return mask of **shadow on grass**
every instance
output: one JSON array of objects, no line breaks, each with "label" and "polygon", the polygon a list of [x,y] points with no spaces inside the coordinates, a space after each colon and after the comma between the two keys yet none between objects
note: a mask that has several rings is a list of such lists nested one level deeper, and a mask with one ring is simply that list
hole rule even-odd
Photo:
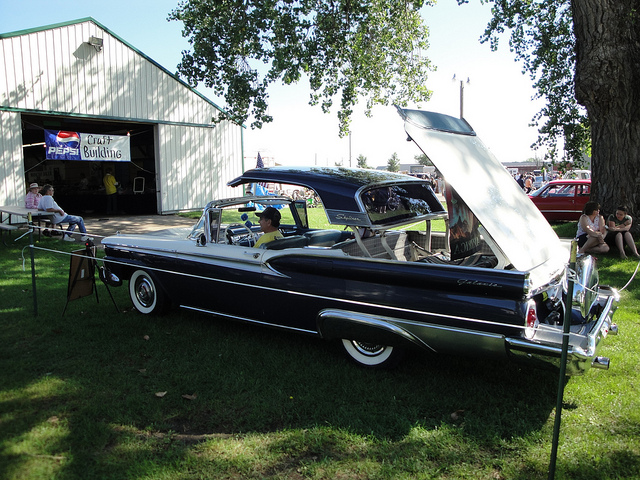
[{"label": "shadow on grass", "polygon": [[[396,370],[368,371],[347,362],[335,344],[307,337],[244,325],[184,311],[173,311],[164,317],[146,317],[131,310],[126,287],[112,290],[122,313],[117,315],[103,286],[99,284],[100,304],[92,296],[69,303],[67,316],[60,316],[65,304],[68,260],[50,259],[39,280],[40,316],[32,317],[30,284],[13,265],[0,284],[3,303],[0,319],[0,340],[4,346],[0,355],[0,406],[1,432],[0,477],[65,478],[153,478],[185,475],[230,477],[261,476],[336,478],[331,473],[340,466],[364,472],[363,477],[393,478],[395,473],[430,472],[454,478],[541,478],[545,463],[517,459],[537,442],[556,404],[557,375],[504,362],[411,353]],[[639,457],[628,451],[623,459],[630,472],[640,470]],[[512,457],[509,475],[501,473],[503,457]],[[622,459],[622,451],[611,450],[607,462]],[[55,270],[63,272],[63,280],[56,280]]]},{"label": "shadow on grass", "polygon": [[[318,445],[325,456],[334,449],[323,444],[333,437],[322,430],[337,431],[351,443],[357,438],[367,438],[377,444],[398,443],[397,449],[415,450],[406,438],[416,432],[450,432],[463,444],[485,444],[489,447],[502,439],[528,435],[543,425],[554,405],[556,378],[547,372],[520,369],[515,365],[448,357],[432,357],[413,353],[394,371],[368,371],[347,362],[335,345],[307,337],[225,322],[211,317],[176,311],[165,317],[148,318],[131,311],[116,315],[103,290],[99,306],[91,296],[71,303],[64,318],[58,316],[64,306],[58,292],[39,285],[41,298],[59,298],[48,303],[49,313],[30,319],[25,311],[20,323],[2,315],[3,368],[2,411],[4,443],[27,442],[23,453],[2,452],[0,476],[11,478],[11,473],[26,468],[46,472],[48,463],[59,464],[61,478],[121,478],[144,472],[152,477],[154,468],[171,469],[177,460],[191,457],[193,444],[234,435],[277,434],[270,447],[283,453],[281,442],[311,430],[323,439]],[[440,448],[438,436],[421,441],[422,448]],[[284,457],[302,455],[309,446],[304,442]],[[346,456],[352,447],[336,448],[336,458]],[[442,450],[433,461],[441,461],[448,454]],[[127,304],[119,291],[117,300],[121,307]],[[56,437],[43,447],[43,438]],[[168,392],[161,398],[155,395],[159,392]]]}]

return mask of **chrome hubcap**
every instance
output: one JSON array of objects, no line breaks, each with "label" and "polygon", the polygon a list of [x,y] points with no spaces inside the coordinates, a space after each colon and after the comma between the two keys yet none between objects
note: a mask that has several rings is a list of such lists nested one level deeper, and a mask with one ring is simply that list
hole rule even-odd
[{"label": "chrome hubcap", "polygon": [[153,285],[147,278],[142,278],[137,281],[136,287],[136,297],[142,306],[146,307],[150,307],[153,303],[155,296]]},{"label": "chrome hubcap", "polygon": [[356,350],[363,355],[370,356],[375,356],[383,353],[386,347],[382,345],[364,342],[352,341],[352,343]]}]

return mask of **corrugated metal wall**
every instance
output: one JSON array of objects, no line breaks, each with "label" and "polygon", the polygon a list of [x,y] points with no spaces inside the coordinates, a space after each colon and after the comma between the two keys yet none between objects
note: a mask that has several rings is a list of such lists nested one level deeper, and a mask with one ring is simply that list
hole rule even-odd
[{"label": "corrugated metal wall", "polygon": [[[211,120],[219,114],[218,108],[113,34],[92,21],[86,21],[0,38],[0,108],[8,108],[26,112],[54,112],[75,116],[102,117],[158,124],[156,137],[159,144],[156,165],[160,178],[161,201],[158,206],[162,212],[194,208],[204,202],[192,190],[200,175],[207,175],[207,189],[202,191],[210,199],[216,196],[225,196],[219,190],[225,181],[242,172],[242,127],[229,122],[213,125]],[[14,203],[25,191],[22,147],[16,150],[15,141],[21,139],[20,122],[13,113],[2,112],[0,147],[3,192],[0,192],[0,203]],[[87,43],[91,36],[104,39],[102,50],[98,51]]]},{"label": "corrugated metal wall", "polygon": [[157,154],[160,159],[161,170],[158,172],[161,185],[160,200],[164,212],[204,207],[208,201],[218,197],[242,196],[244,191],[225,186],[227,182],[240,174],[232,153],[241,150],[241,136],[238,128],[226,128],[226,124],[220,124],[215,129],[189,128],[167,125],[158,125],[159,130]]},{"label": "corrugated metal wall", "polygon": [[11,205],[22,204],[26,190],[24,182],[23,151],[22,142],[20,114],[13,112],[0,111],[0,205]]}]

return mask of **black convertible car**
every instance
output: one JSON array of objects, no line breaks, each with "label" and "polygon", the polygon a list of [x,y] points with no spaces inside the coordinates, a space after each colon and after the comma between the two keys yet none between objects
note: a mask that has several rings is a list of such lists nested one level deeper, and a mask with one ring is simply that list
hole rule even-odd
[{"label": "black convertible car", "polygon": [[[339,341],[350,358],[365,366],[378,367],[394,363],[405,348],[470,355],[490,355],[536,363],[559,365],[565,315],[569,243],[561,242],[539,211],[464,120],[418,110],[400,110],[409,139],[415,141],[447,180],[445,208],[427,181],[409,176],[379,171],[339,168],[267,168],[250,170],[228,183],[233,186],[266,182],[313,190],[334,229],[310,229],[306,201],[283,196],[241,196],[209,202],[196,225],[188,231],[172,230],[143,235],[117,235],[104,239],[106,268],[127,282],[135,309],[149,315],[172,305],[225,318],[285,329]],[[591,366],[608,369],[608,359],[596,355],[599,342],[609,333],[618,332],[611,320],[620,296],[613,288],[599,285],[595,260],[588,255],[578,259],[571,315],[568,372],[576,375]],[[260,234],[255,213],[266,206],[277,206],[282,213],[281,238],[256,249],[253,245]],[[432,228],[435,219],[446,228]]]}]

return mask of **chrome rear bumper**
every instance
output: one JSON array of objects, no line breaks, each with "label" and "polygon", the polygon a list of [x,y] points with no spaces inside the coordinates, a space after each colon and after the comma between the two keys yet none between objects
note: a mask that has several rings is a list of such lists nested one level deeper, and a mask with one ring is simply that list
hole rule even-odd
[{"label": "chrome rear bumper", "polygon": [[[597,297],[591,307],[602,309],[597,319],[584,326],[573,328],[569,335],[569,342],[567,362],[567,375],[578,375],[582,374],[591,367],[602,369],[609,369],[609,358],[597,355],[598,348],[602,340],[609,334],[614,335],[618,333],[617,325],[611,321],[619,301],[619,293],[611,287],[603,286],[598,289]],[[520,337],[505,339],[508,352],[516,360],[531,363],[545,363],[559,368],[562,351],[562,326],[553,327],[541,325],[531,340]]]}]

